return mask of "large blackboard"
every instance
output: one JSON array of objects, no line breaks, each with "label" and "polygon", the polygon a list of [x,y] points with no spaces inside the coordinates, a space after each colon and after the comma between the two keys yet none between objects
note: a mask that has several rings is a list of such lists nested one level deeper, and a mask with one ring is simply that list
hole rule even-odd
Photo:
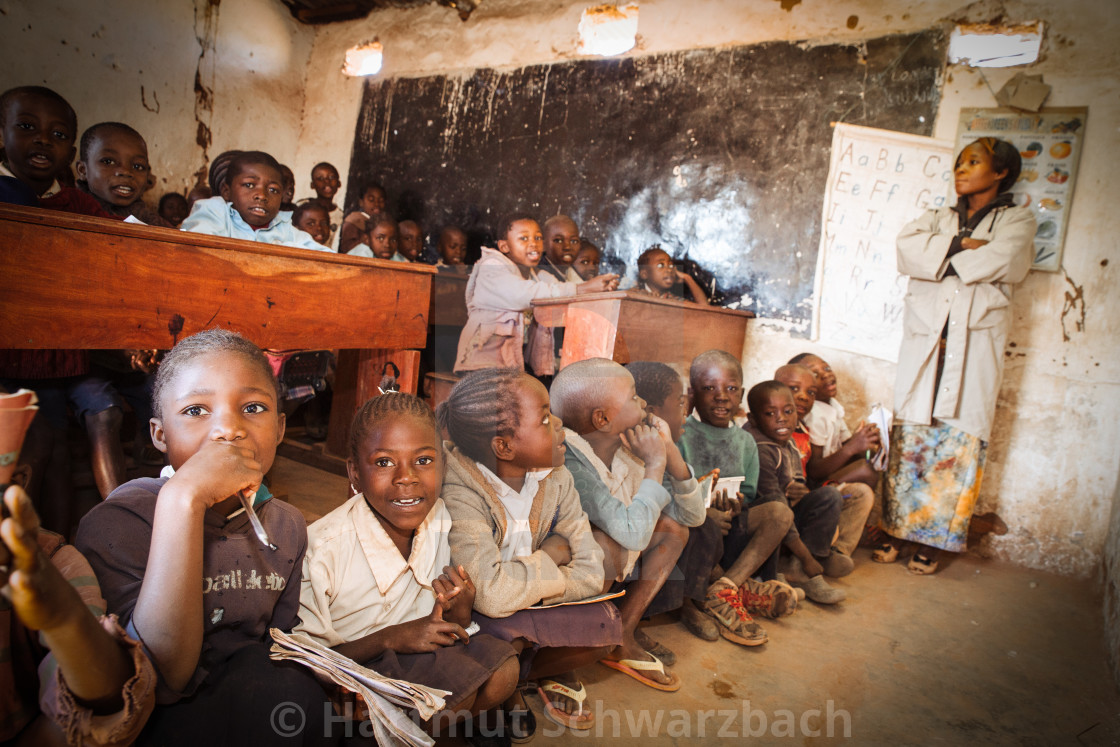
[{"label": "large blackboard", "polygon": [[840,121],[918,134],[930,134],[939,102],[946,40],[940,30],[839,45],[774,43],[603,60],[574,61],[509,70],[481,69],[465,74],[367,82],[358,121],[348,183],[347,207],[355,206],[359,184],[381,180],[401,218],[418,218],[429,232],[449,223],[466,227],[476,243],[485,240],[501,214],[523,207],[544,219],[560,211],[574,217],[584,235],[602,247],[618,266],[632,266],[639,252],[659,242],[675,256],[688,256],[713,273],[727,300],[764,316],[786,319],[807,332],[831,136],[830,123]]}]

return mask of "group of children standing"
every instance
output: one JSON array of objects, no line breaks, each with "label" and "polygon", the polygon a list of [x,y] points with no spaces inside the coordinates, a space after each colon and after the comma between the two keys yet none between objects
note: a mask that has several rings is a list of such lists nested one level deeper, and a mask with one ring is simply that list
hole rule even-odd
[{"label": "group of children standing", "polygon": [[[549,719],[580,732],[596,722],[576,669],[598,662],[658,692],[680,690],[674,652],[641,630],[642,619],[672,611],[697,638],[756,648],[769,638],[755,618],[794,614],[805,598],[826,606],[844,601],[844,591],[826,581],[853,572],[852,553],[868,525],[879,475],[868,462],[885,436],[869,425],[849,431],[831,367],[817,355],[801,354],[746,391],[738,356],[711,350],[690,361],[687,389],[676,369],[662,362],[579,361],[555,372],[554,341],[525,318],[532,299],[614,289],[618,276],[599,274],[571,219],[558,217],[541,228],[531,216],[515,214],[501,224],[496,249],[484,249],[467,286],[469,321],[460,343],[457,385],[435,412],[414,396],[393,391],[366,402],[354,416],[347,467],[354,496],[307,528],[298,510],[271,496],[264,482],[286,428],[276,379],[263,353],[247,339],[221,329],[205,331],[179,342],[157,368],[151,398],[151,443],[169,462],[160,477],[125,482],[82,520],[73,549],[39,528],[36,514],[19,486],[5,491],[0,560],[10,590],[8,680],[2,737],[46,744],[53,737],[98,744],[292,743],[273,719],[277,703],[294,704],[306,719],[300,742],[337,744],[330,693],[308,669],[269,658],[268,628],[300,632],[381,673],[448,691],[433,728],[462,723],[474,745],[530,740],[537,722],[523,695],[534,688]],[[402,250],[401,227],[383,220],[384,190],[365,190],[358,216],[321,205],[337,188],[338,176],[316,166],[318,202],[297,217],[317,216],[314,239],[283,218],[284,170],[266,153],[237,151],[210,170],[220,195],[196,201],[183,227],[324,250],[324,227],[375,256]],[[5,156],[0,185],[11,200],[109,215],[99,196],[61,187],[54,176],[73,153],[74,111],[47,89],[16,89],[0,97]],[[141,192],[142,159],[122,145],[134,136],[115,125],[96,130],[82,150],[98,156],[78,172],[92,185],[97,167],[111,173],[108,192],[123,201]],[[660,249],[647,252],[638,277],[651,293],[681,283],[701,303],[703,290],[676,273]],[[25,674],[37,668],[42,691],[37,700]],[[734,478],[732,487],[715,489],[718,478]],[[978,250],[967,237],[957,251]]]}]

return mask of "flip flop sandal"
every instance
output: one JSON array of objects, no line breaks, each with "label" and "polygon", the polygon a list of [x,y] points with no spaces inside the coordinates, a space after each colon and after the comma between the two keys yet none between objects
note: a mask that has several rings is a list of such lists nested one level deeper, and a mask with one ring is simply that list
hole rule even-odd
[{"label": "flip flop sandal", "polygon": [[642,637],[638,642],[644,650],[660,659],[667,666],[673,666],[676,662],[676,656],[674,652],[660,642],[655,641],[646,634],[639,630],[636,635],[640,632]]},{"label": "flip flop sandal", "polygon": [[[538,682],[537,693],[542,701],[546,717],[555,723],[575,731],[589,731],[594,724],[593,713],[589,711],[585,714],[583,708],[583,704],[587,697],[586,689],[581,682],[578,691],[551,679],[543,679]],[[577,703],[579,707],[577,714],[568,714],[554,706],[548,694],[556,694],[567,698]]]},{"label": "flip flop sandal", "polygon": [[872,552],[872,561],[879,563],[893,563],[898,559],[899,553],[899,548],[890,542],[885,542]]},{"label": "flip flop sandal", "polygon": [[537,726],[535,716],[532,710],[527,706],[523,709],[513,709],[505,712],[506,732],[514,743],[525,743],[531,741],[535,734]]},{"label": "flip flop sandal", "polygon": [[[653,661],[626,659],[616,661],[604,659],[599,661],[603,665],[627,675],[647,686],[664,692],[676,692],[681,688],[682,684],[679,677],[674,673],[666,673],[663,663],[651,654]],[[666,685],[642,674],[643,671],[655,671],[672,677],[672,681]]]},{"label": "flip flop sandal", "polygon": [[907,568],[912,574],[919,575],[930,575],[936,572],[938,565],[938,561],[927,557],[921,553],[916,553],[909,562]]}]

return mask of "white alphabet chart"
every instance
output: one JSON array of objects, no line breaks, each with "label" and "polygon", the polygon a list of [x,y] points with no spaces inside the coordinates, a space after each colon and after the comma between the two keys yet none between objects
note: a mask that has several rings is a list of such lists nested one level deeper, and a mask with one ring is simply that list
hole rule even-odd
[{"label": "white alphabet chart", "polygon": [[1022,171],[1011,191],[1017,204],[1029,208],[1036,216],[1035,257],[1032,269],[1048,271],[1060,270],[1064,242],[1088,111],[1086,107],[1069,108],[1045,108],[1038,113],[1022,112],[1011,109],[961,109],[957,132],[957,151],[980,137],[995,137],[1009,142],[1019,150],[1022,161]]},{"label": "white alphabet chart", "polygon": [[829,176],[823,205],[822,228],[815,285],[814,339],[829,347],[896,362],[901,339],[903,302],[907,280],[897,272],[895,242],[901,227],[927,209],[944,206],[952,193],[953,144],[927,137],[840,123],[834,129]]}]

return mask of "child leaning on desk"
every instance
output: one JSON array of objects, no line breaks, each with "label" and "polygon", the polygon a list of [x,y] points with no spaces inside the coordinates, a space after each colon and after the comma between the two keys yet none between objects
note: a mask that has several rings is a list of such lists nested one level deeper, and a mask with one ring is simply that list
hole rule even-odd
[{"label": "child leaning on desk", "polygon": [[578,294],[615,290],[618,284],[618,276],[611,274],[600,275],[578,284],[561,282],[551,275],[536,270],[544,251],[542,232],[536,220],[526,214],[516,212],[499,224],[497,249],[483,247],[481,258],[475,265],[466,289],[468,320],[461,334],[454,369],[456,373],[487,368],[525,368],[526,358],[532,372],[539,376],[551,375],[555,369],[552,333],[550,328],[537,327],[527,347],[526,340],[532,300],[568,297]]}]

